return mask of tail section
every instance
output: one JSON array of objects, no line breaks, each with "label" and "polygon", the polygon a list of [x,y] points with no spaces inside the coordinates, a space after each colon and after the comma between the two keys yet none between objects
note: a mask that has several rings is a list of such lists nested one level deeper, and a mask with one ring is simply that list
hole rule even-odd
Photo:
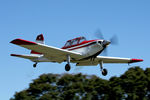
[{"label": "tail section", "polygon": [[[36,39],[36,43],[39,43],[44,44],[44,38],[43,34],[39,34],[41,35],[38,35]],[[43,54],[32,50],[31,53],[32,54],[42,55]]]},{"label": "tail section", "polygon": [[43,34],[39,34],[41,35],[38,35],[36,39],[36,43],[39,43],[44,44],[44,38]]}]

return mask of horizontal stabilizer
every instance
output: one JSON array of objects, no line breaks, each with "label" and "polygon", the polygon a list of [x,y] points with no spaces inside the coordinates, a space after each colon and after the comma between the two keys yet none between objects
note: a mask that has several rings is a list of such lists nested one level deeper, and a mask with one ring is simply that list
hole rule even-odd
[{"label": "horizontal stabilizer", "polygon": [[31,60],[36,59],[40,57],[40,55],[23,55],[15,54],[11,54],[11,56],[13,56],[23,58]]}]

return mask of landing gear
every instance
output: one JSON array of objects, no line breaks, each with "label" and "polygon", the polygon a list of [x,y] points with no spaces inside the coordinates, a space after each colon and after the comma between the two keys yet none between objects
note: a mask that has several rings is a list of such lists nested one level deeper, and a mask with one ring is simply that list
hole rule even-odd
[{"label": "landing gear", "polygon": [[34,65],[33,63],[33,67],[36,68],[37,64],[37,61]]},{"label": "landing gear", "polygon": [[103,61],[101,61],[100,64],[100,68],[103,76],[106,76],[108,72],[107,69],[104,68],[103,70]]},{"label": "landing gear", "polygon": [[67,55],[67,64],[65,66],[65,70],[68,71],[71,69],[70,62],[70,57],[71,56]]},{"label": "landing gear", "polygon": [[68,64],[65,65],[65,70],[68,71],[71,69],[70,65]]},{"label": "landing gear", "polygon": [[102,75],[105,76],[106,76],[108,72],[107,73],[107,69],[103,69],[102,71]]}]

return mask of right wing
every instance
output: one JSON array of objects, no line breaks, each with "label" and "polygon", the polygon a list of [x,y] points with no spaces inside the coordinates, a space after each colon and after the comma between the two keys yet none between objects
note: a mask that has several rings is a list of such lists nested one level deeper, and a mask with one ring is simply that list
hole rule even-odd
[{"label": "right wing", "polygon": [[62,63],[60,62],[66,61],[67,55],[70,55],[71,58],[75,60],[77,60],[85,57],[79,53],[74,52],[58,48],[52,46],[44,45],[46,44],[37,43],[21,39],[16,39],[10,42],[11,43],[12,43],[28,49],[41,53],[48,59],[52,59],[57,62]]}]

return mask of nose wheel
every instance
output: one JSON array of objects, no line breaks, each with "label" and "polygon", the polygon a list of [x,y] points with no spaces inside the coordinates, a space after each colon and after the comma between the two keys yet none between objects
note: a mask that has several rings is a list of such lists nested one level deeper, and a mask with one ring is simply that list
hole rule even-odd
[{"label": "nose wheel", "polygon": [[109,73],[108,72],[107,69],[103,68],[103,61],[100,62],[100,67],[102,75],[105,76]]}]

